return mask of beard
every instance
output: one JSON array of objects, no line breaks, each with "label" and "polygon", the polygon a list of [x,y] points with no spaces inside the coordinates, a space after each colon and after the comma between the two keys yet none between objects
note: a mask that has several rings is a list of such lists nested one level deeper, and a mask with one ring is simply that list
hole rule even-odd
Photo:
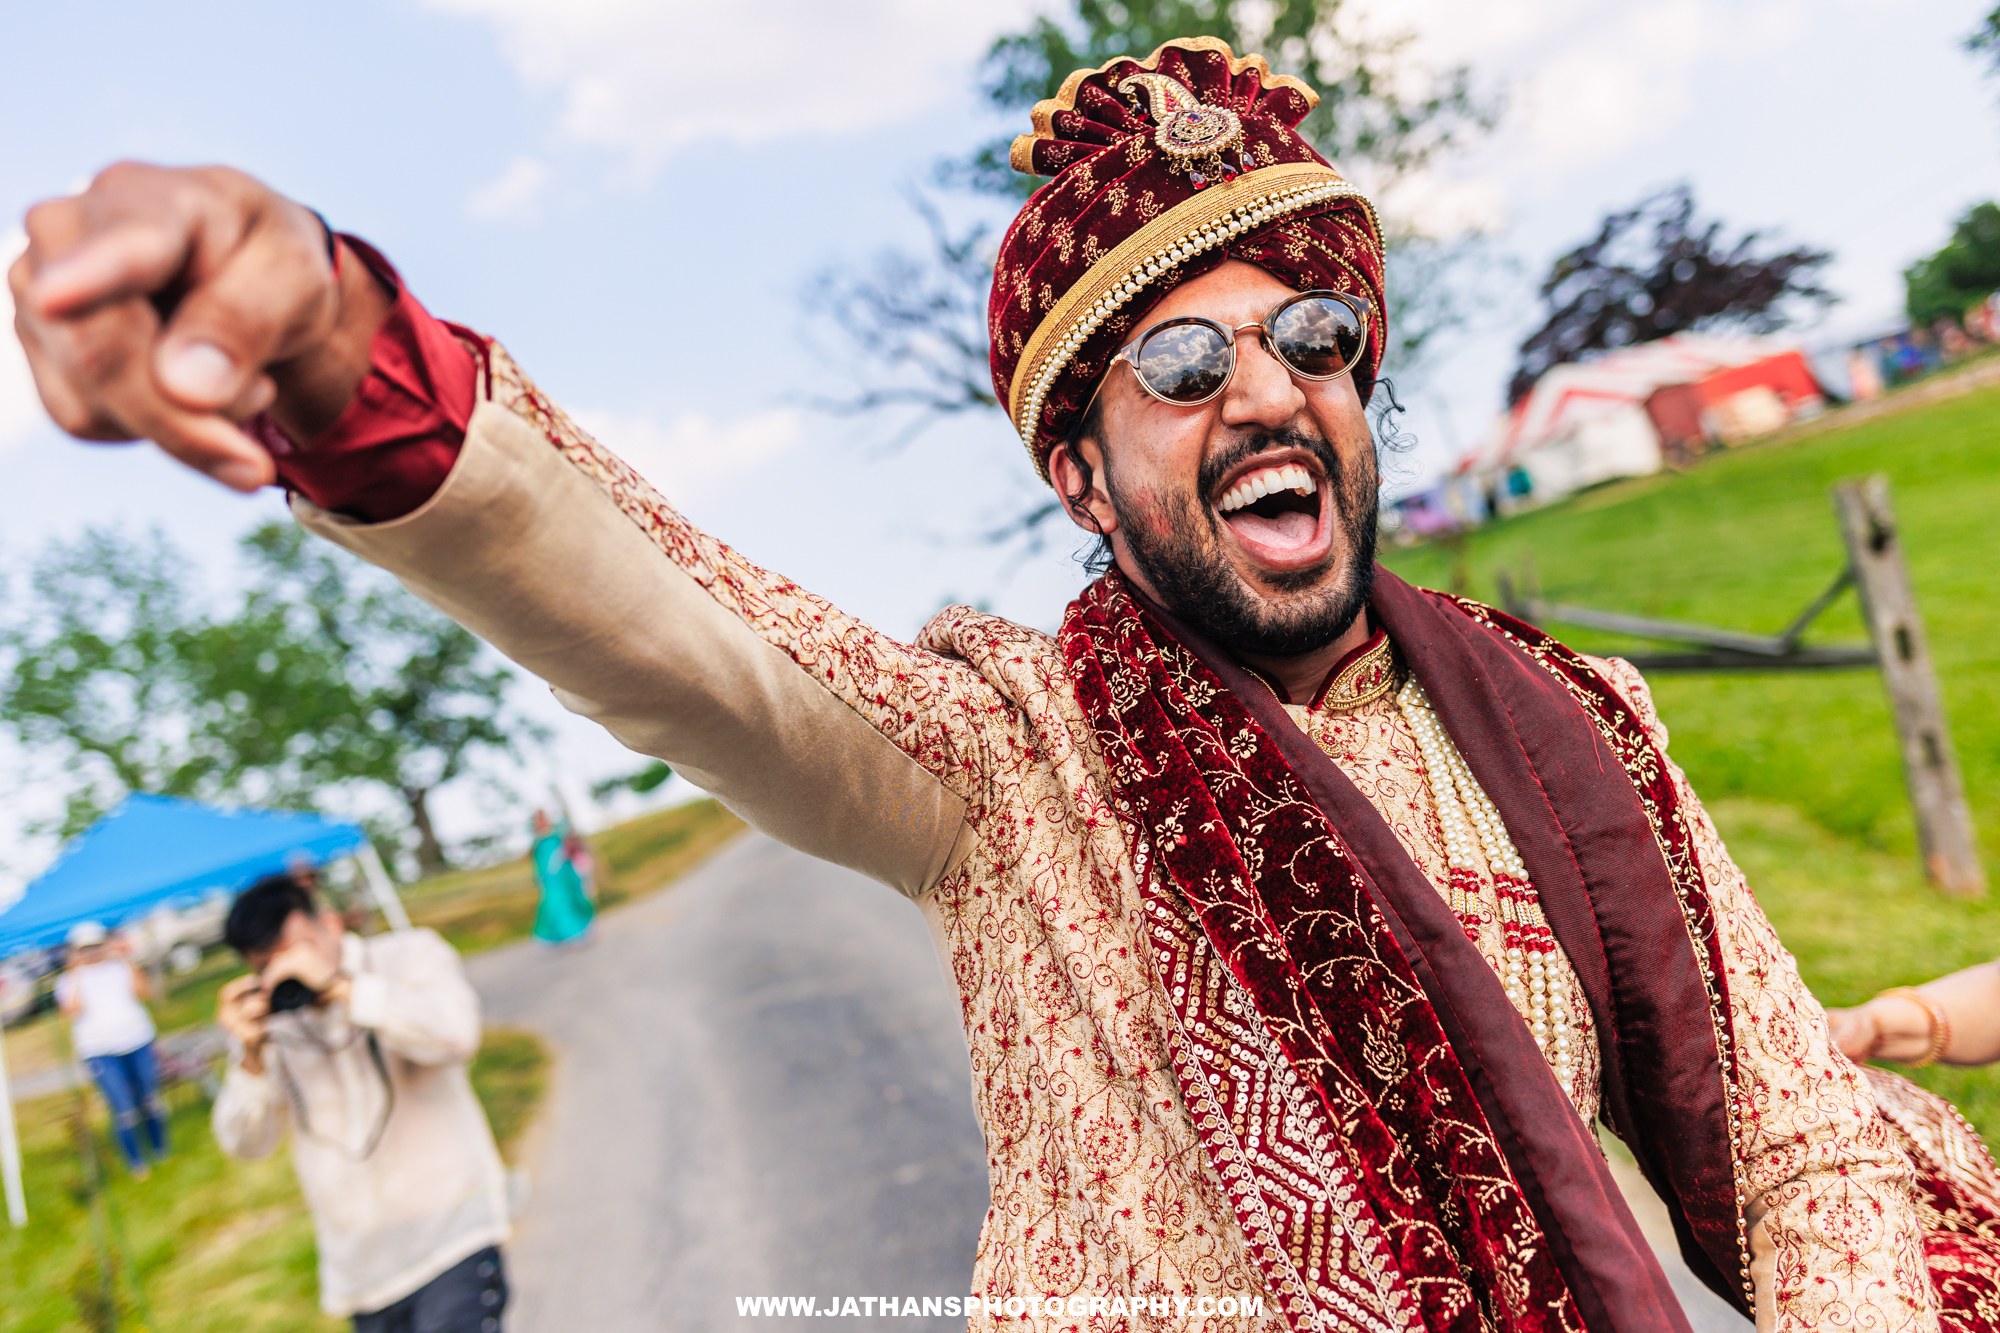
[{"label": "beard", "polygon": [[[1372,465],[1345,464],[1323,437],[1288,427],[1247,437],[1204,461],[1195,490],[1158,498],[1156,512],[1142,517],[1120,494],[1107,457],[1105,484],[1132,558],[1169,611],[1238,655],[1292,658],[1321,648],[1347,631],[1371,595],[1376,551],[1378,483]],[[1220,527],[1223,521],[1204,501],[1230,471],[1255,454],[1284,447],[1309,450],[1321,464],[1338,534],[1325,562],[1314,568],[1265,577],[1278,591],[1267,595],[1248,586],[1224,556]]]}]

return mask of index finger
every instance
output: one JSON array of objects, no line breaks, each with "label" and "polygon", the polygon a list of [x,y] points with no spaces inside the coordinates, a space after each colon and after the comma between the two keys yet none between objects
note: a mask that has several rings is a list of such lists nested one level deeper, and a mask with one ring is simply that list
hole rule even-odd
[{"label": "index finger", "polygon": [[131,219],[85,239],[52,258],[33,263],[34,269],[25,294],[37,314],[50,319],[73,317],[105,304],[150,294],[168,283],[187,261],[193,240],[186,224],[168,225],[153,219]]},{"label": "index finger", "polygon": [[167,291],[177,279],[199,280],[202,263],[214,264],[241,240],[246,202],[258,189],[248,178],[221,168],[171,169],[127,160],[105,168],[76,196],[43,202],[30,209],[24,221],[36,274],[28,292],[33,309],[46,318],[68,317],[102,304]]}]

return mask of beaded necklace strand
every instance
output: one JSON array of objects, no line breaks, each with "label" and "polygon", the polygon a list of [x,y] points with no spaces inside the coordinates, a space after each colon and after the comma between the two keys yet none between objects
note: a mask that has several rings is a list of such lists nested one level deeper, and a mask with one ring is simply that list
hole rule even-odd
[{"label": "beaded necklace strand", "polygon": [[1502,980],[1508,998],[1527,1023],[1536,1044],[1567,1091],[1573,1093],[1577,1057],[1563,1013],[1564,985],[1555,957],[1557,946],[1525,869],[1499,815],[1470,772],[1438,720],[1424,691],[1412,676],[1397,692],[1394,699],[1414,734],[1436,805],[1448,857],[1449,906],[1476,945],[1484,881],[1472,852],[1478,847],[1492,876],[1504,949]]}]

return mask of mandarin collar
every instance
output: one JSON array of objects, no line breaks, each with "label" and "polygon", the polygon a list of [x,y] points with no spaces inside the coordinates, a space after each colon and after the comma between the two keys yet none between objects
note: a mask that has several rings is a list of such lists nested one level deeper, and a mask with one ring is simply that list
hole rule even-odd
[{"label": "mandarin collar", "polygon": [[1397,683],[1399,673],[1394,646],[1385,629],[1377,628],[1367,641],[1350,652],[1332,669],[1309,705],[1313,711],[1345,712],[1358,708],[1387,694]]},{"label": "mandarin collar", "polygon": [[1378,627],[1365,642],[1349,652],[1332,668],[1306,704],[1300,705],[1291,699],[1280,681],[1257,667],[1244,663],[1243,668],[1270,689],[1279,702],[1291,707],[1303,707],[1308,711],[1345,712],[1358,708],[1388,693],[1400,681],[1401,669],[1395,649],[1385,630]]}]

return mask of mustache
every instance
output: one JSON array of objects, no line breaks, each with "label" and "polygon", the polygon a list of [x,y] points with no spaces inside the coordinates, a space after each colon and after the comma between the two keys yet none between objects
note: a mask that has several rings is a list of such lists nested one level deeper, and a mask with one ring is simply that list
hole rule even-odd
[{"label": "mustache", "polygon": [[1243,463],[1261,453],[1295,448],[1307,452],[1315,458],[1329,482],[1337,488],[1343,479],[1340,461],[1332,446],[1324,437],[1288,425],[1275,430],[1265,430],[1245,435],[1216,451],[1203,461],[1197,477],[1198,494],[1205,501],[1214,496],[1224,478]]}]

